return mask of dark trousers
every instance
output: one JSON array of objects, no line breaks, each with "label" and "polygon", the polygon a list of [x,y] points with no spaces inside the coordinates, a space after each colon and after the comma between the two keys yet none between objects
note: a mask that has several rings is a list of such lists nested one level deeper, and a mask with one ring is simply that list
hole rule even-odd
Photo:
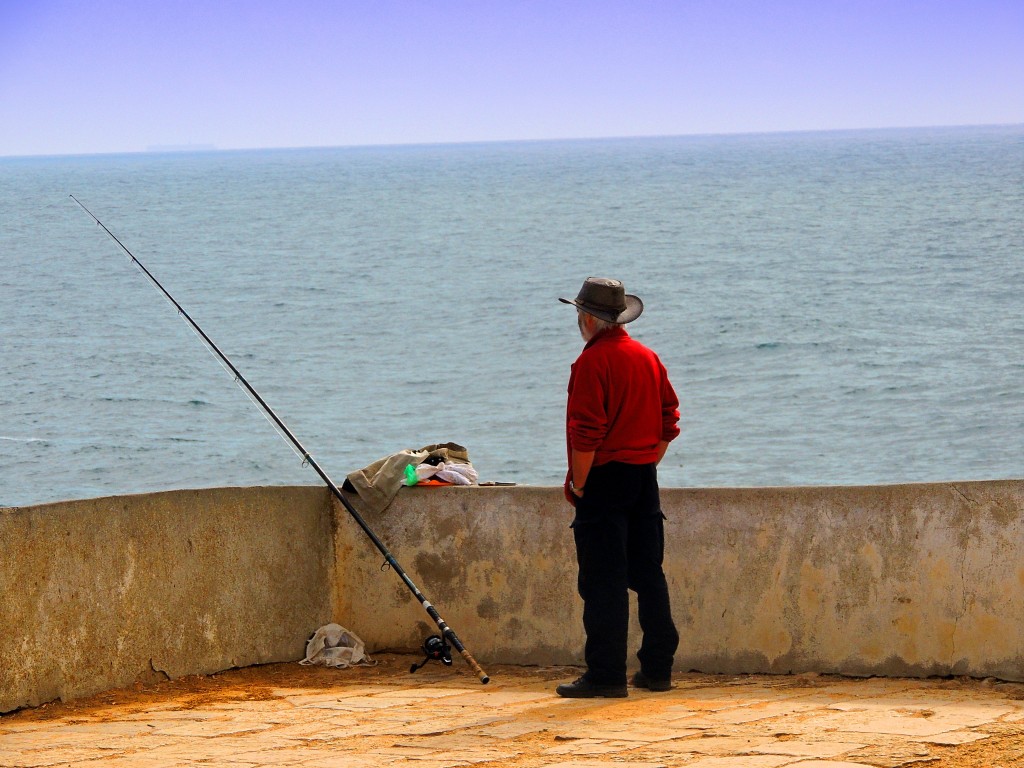
[{"label": "dark trousers", "polygon": [[671,615],[667,584],[662,566],[664,551],[664,518],[660,504],[655,464],[635,465],[612,462],[592,468],[588,476],[584,496],[578,500],[573,528],[579,568],[578,589],[584,603],[585,653],[588,679],[596,684],[625,684],[629,610],[628,590],[633,590],[637,596],[639,622],[643,633],[642,643],[637,655],[644,673],[651,679],[669,679],[679,637]]}]

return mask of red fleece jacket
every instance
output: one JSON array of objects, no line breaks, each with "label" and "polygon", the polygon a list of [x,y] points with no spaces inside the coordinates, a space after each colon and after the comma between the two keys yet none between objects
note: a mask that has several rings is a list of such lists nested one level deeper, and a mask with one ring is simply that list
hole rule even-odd
[{"label": "red fleece jacket", "polygon": [[571,469],[572,448],[586,452],[596,451],[594,466],[614,461],[632,464],[654,463],[658,457],[658,446],[661,441],[669,442],[678,436],[679,403],[664,366],[654,352],[629,336],[624,328],[618,327],[603,331],[589,341],[572,367],[569,383],[566,422],[567,445]]}]

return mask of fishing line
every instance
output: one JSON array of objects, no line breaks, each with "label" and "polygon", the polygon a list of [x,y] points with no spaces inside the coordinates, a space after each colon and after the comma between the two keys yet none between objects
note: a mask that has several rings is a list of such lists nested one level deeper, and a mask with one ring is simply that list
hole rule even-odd
[{"label": "fishing line", "polygon": [[442,643],[446,640],[458,651],[484,684],[489,682],[488,676],[465,647],[454,631],[444,621],[437,610],[424,596],[390,552],[327,474],[306,450],[291,431],[270,407],[223,352],[154,276],[110,230],[82,203],[73,195],[69,195],[107,234],[128,256],[132,262],[172,305],[209,350],[252,400],[301,459],[304,466],[309,466],[315,471],[385,558],[388,566],[395,571],[438,627],[441,632]]}]

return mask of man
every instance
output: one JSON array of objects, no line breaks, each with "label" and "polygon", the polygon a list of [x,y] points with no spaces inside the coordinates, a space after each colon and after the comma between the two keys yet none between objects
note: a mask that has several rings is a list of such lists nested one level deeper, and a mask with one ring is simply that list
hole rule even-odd
[{"label": "man", "polygon": [[584,604],[586,673],[573,683],[559,685],[555,691],[563,697],[627,697],[626,664],[630,589],[636,592],[643,641],[637,654],[641,669],[633,677],[634,686],[656,691],[669,690],[678,634],[672,619],[667,585],[662,566],[664,536],[656,469],[670,442],[678,435],[678,400],[662,363],[654,352],[630,337],[623,326],[640,316],[644,306],[638,297],[626,294],[620,280],[588,277],[575,300],[559,299],[578,308],[578,325],[586,346],[572,367],[568,388],[567,419],[568,472],[565,485],[566,498],[575,508],[573,527],[578,563],[578,589]]}]

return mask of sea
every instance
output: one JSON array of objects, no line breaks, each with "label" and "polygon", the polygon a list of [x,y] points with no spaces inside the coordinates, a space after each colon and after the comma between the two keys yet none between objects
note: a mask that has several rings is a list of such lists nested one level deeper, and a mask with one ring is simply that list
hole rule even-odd
[{"label": "sea", "polygon": [[[147,153],[0,159],[0,507],[184,488],[323,483],[125,250],[161,283],[334,481],[397,451],[451,441],[466,447],[482,481],[556,487],[565,475],[564,410],[569,367],[582,348],[574,310],[557,299],[574,297],[586,276],[618,277],[646,306],[628,332],[660,354],[680,398],[682,431],[658,470],[664,487],[858,485],[1024,478],[1024,126],[1012,126],[377,147]],[[101,227],[69,196],[73,195],[102,222]]]}]

